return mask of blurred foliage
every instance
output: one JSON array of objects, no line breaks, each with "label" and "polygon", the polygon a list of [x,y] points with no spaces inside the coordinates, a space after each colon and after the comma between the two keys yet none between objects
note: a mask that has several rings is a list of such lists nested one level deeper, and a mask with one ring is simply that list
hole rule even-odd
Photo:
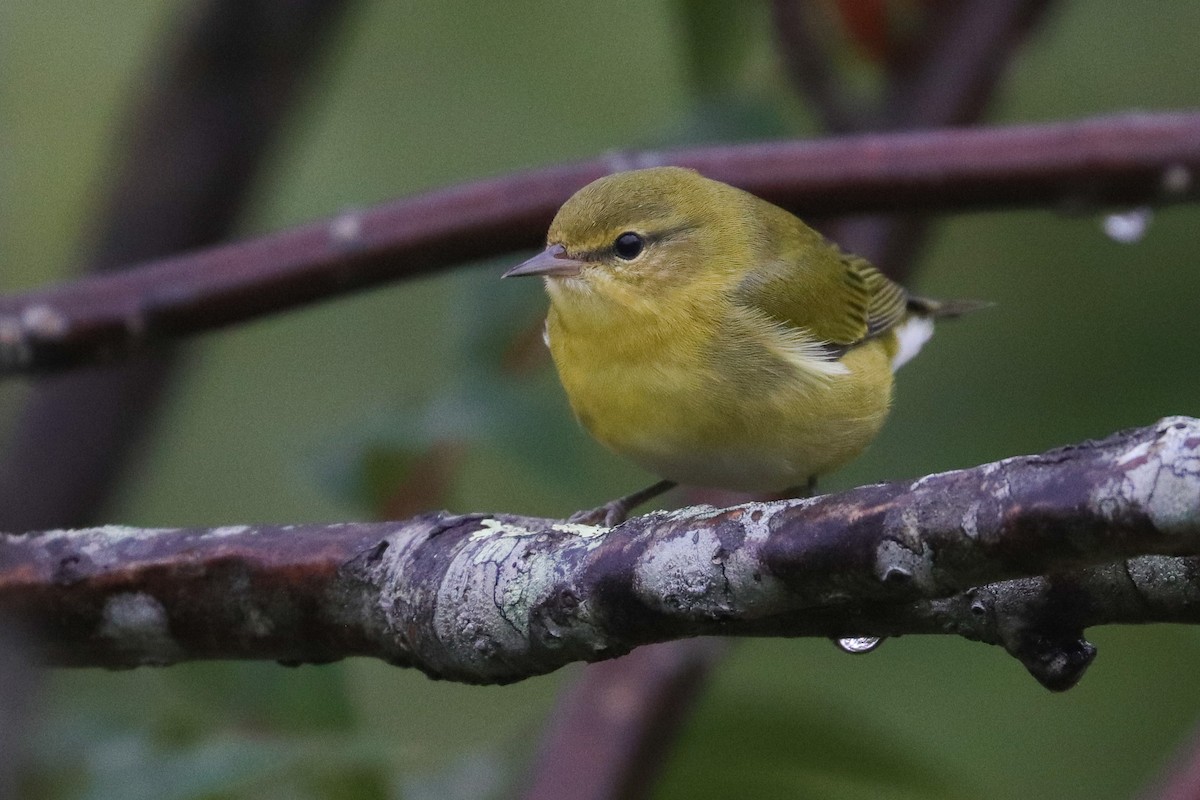
[{"label": "blurred foliage", "polygon": [[[604,453],[577,429],[536,340],[544,301],[536,285],[495,280],[510,259],[374,291],[204,338],[186,347],[192,365],[107,517],[128,524],[196,525],[248,521],[301,522],[371,516],[394,508],[396,487],[410,486],[413,502],[560,516],[639,486],[650,477]],[[448,0],[438,4],[360,2],[258,188],[245,234],[274,229],[438,185],[635,146],[809,134],[813,119],[791,94],[775,60],[765,5],[662,0],[654,2],[487,4]],[[1096,630],[1101,656],[1079,688],[1050,696],[1000,652],[963,642],[920,637],[891,641],[871,656],[848,657],[821,641],[741,643],[704,696],[657,797],[1127,797],[1152,775],[1195,721],[1200,695],[1193,668],[1200,640],[1191,628]],[[826,484],[831,488],[952,468],[1095,436],[1170,414],[1200,415],[1200,272],[1194,265],[1200,209],[1162,210],[1136,245],[1117,244],[1101,234],[1101,213],[1045,209],[947,219],[914,277],[925,294],[990,298],[998,308],[949,326],[901,376],[893,418],[870,453]],[[26,793],[38,798],[476,798],[505,796],[517,784],[563,675],[496,689],[447,685],[373,662],[287,669],[270,664],[194,664],[163,670],[56,672],[45,691]],[[177,2],[6,0],[0,17],[0,292],[69,276],[91,236],[88,220],[109,175],[113,137],[181,9]],[[1200,28],[1200,5],[1184,0],[1145,5],[1096,0],[1062,5],[1016,61],[1000,94],[995,121],[1041,120],[1197,104],[1194,32]],[[411,488],[415,467],[440,451],[454,454],[437,484]],[[0,431],[5,428],[24,387],[0,384]],[[838,61],[855,65],[861,46],[843,41]]]}]

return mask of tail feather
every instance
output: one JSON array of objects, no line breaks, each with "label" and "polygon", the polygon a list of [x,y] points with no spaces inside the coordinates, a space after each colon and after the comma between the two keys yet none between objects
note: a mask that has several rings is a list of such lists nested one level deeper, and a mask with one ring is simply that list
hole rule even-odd
[{"label": "tail feather", "polygon": [[892,359],[892,370],[896,370],[916,355],[933,334],[934,319],[951,319],[967,313],[989,307],[995,304],[987,301],[963,300],[939,301],[921,297],[909,296],[906,301],[909,314],[906,320],[896,327],[897,350]]},{"label": "tail feather", "polygon": [[963,299],[957,300],[940,301],[916,296],[909,296],[907,300],[907,307],[910,312],[919,316],[937,319],[952,319],[968,313],[994,306],[996,304],[990,301],[968,300]]}]

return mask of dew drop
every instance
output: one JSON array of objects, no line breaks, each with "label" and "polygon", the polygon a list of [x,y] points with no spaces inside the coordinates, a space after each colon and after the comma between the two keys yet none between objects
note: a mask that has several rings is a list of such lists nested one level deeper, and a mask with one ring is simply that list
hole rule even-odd
[{"label": "dew drop", "polygon": [[844,652],[850,654],[863,654],[871,652],[877,648],[884,641],[883,637],[844,637],[844,638],[833,639],[834,645]]},{"label": "dew drop", "polygon": [[1190,170],[1184,164],[1173,164],[1164,171],[1161,182],[1164,193],[1174,195],[1187,193],[1192,188],[1192,176]]},{"label": "dew drop", "polygon": [[1143,206],[1121,212],[1110,214],[1104,217],[1102,225],[1104,233],[1113,241],[1124,244],[1132,244],[1141,241],[1144,236],[1153,216],[1152,211],[1149,207]]},{"label": "dew drop", "polygon": [[350,210],[341,214],[330,223],[329,234],[332,242],[335,246],[345,249],[352,249],[362,244],[363,228],[363,219],[361,213],[356,210]]}]

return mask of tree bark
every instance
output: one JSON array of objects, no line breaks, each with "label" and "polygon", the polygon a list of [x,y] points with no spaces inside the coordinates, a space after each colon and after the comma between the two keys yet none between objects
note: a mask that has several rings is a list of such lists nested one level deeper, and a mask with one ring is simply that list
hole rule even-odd
[{"label": "tree bark", "polygon": [[816,498],[654,512],[610,528],[499,514],[430,514],[402,522],[204,529],[136,529],[114,526],[0,539],[0,613],[19,614],[39,624],[51,664],[124,667],[216,658],[260,658],[296,663],[369,655],[440,678],[470,683],[506,683],[549,672],[571,662],[611,659],[640,645],[694,636],[893,636],[916,633],[950,633],[1002,646],[1048,688],[1066,689],[1079,679],[1095,652],[1081,634],[1088,625],[1137,622],[1200,622],[1200,421],[1174,416],[1151,426],[1039,454]]}]

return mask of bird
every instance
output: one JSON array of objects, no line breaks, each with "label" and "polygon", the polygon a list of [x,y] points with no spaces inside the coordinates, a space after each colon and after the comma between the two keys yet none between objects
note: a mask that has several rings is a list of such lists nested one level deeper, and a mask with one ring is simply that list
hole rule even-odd
[{"label": "bird", "polygon": [[612,173],[581,188],[562,205],[550,224],[544,251],[506,271],[502,277],[540,276],[550,300],[543,334],[573,412],[580,423],[601,444],[663,478],[652,486],[574,516],[573,520],[614,526],[638,505],[679,484],[750,492],[813,493],[818,478],[857,457],[879,433],[891,406],[894,371],[917,354],[933,332],[933,322],[989,305],[975,301],[938,301],[913,295],[862,258],[845,252],[788,211],[747,192],[681,167],[666,166]]}]

